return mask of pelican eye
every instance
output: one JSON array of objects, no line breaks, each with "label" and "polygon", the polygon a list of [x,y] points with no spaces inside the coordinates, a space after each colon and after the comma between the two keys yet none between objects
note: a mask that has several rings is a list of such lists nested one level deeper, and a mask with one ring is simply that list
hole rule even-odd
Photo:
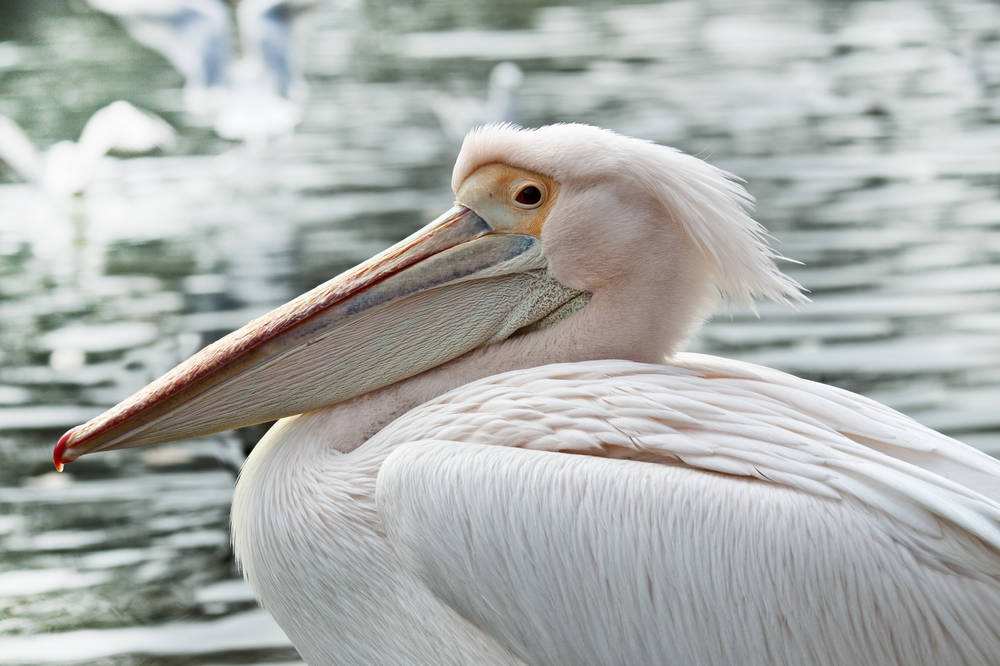
[{"label": "pelican eye", "polygon": [[532,209],[538,207],[542,202],[544,198],[544,187],[535,183],[525,183],[516,187],[513,197],[514,202],[518,207],[526,209]]}]

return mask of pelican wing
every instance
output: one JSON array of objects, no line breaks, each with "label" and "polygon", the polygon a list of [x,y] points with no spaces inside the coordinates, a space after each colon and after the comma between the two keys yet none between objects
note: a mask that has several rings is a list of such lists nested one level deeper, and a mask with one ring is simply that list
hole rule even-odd
[{"label": "pelican wing", "polygon": [[[859,396],[753,366],[696,355],[682,355],[669,367],[609,361],[549,366],[487,378],[426,404],[385,428],[377,437],[406,442],[385,459],[377,480],[377,505],[385,530],[404,563],[437,595],[531,663],[661,663],[668,657],[680,663],[815,663],[818,654],[840,663],[928,663],[960,655],[965,663],[987,663],[1000,649],[1000,512],[996,494],[1000,463]],[[729,646],[753,646],[748,655],[729,654]],[[728,628],[744,636],[708,635]]]},{"label": "pelican wing", "polygon": [[385,461],[378,483],[378,509],[387,535],[403,565],[443,601],[527,663],[574,664],[991,664],[1000,646],[995,628],[1000,620],[997,579],[968,577],[930,566],[896,537],[904,534],[854,502],[832,502],[786,488],[702,473],[687,467],[450,442],[419,442],[401,447]]},{"label": "pelican wing", "polygon": [[9,118],[0,113],[0,161],[6,163],[24,179],[30,181],[37,179],[41,171],[41,157],[31,140],[19,125]]},{"label": "pelican wing", "polygon": [[210,88],[224,85],[229,64],[232,57],[230,11],[223,0],[87,0],[97,10],[116,16],[132,37],[141,44],[160,53],[184,78],[187,84],[195,88]]}]

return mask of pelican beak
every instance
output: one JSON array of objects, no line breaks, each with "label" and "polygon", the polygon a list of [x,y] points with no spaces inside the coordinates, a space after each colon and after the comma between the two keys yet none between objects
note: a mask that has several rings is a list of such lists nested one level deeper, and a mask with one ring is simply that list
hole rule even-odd
[{"label": "pelican beak", "polygon": [[473,349],[503,339],[547,316],[579,295],[549,278],[538,238],[532,233],[499,232],[472,210],[458,204],[430,224],[380,254],[248,324],[207,347],[111,409],[62,435],[53,453],[57,469],[87,453],[166,442],[261,423],[331,405],[383,387],[442,364]]}]

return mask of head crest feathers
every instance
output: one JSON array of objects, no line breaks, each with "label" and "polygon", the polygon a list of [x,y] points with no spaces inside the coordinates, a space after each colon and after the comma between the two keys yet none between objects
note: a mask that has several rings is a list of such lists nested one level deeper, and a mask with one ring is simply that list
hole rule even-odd
[{"label": "head crest feathers", "polygon": [[750,216],[754,200],[738,178],[701,160],[670,147],[620,135],[612,131],[581,124],[556,124],[533,129],[524,129],[509,123],[484,126],[473,130],[466,137],[453,170],[452,185],[455,192],[469,175],[483,165],[500,162],[544,174],[563,182],[604,177],[629,178],[661,205],[665,214],[686,232],[708,261],[716,286],[725,298],[739,304],[751,304],[755,299],[765,298],[784,303],[807,301],[799,284],[781,272],[775,262],[784,258],[771,247],[767,230]]}]

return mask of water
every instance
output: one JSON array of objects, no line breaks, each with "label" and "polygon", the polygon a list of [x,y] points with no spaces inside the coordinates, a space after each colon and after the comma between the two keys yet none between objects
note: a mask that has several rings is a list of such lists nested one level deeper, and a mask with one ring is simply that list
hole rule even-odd
[{"label": "water", "polygon": [[580,7],[523,0],[507,3],[373,1],[324,7],[313,16],[306,59],[311,98],[299,133],[262,149],[240,147],[183,124],[178,77],[160,58],[135,46],[111,20],[88,11],[82,2],[8,3],[0,7],[0,111],[17,119],[42,147],[77,135],[90,112],[120,96],[161,114],[181,129],[180,143],[167,155],[104,162],[89,196],[78,202],[50,201],[0,167],[0,663],[199,664],[296,662],[296,653],[236,577],[226,543],[235,436],[91,457],[59,476],[51,472],[50,447],[61,431],[101,411],[212,339],[357,262],[416,228],[450,203],[447,180],[459,139],[441,128],[435,99],[481,98],[491,65],[514,58],[527,74],[517,107],[524,124],[580,120],[679,146],[745,176],[759,200],[759,216],[781,240],[783,252],[806,263],[788,270],[812,291],[814,302],[796,312],[775,306],[717,316],[692,345],[697,349],[758,362],[865,393],[986,450],[1000,455],[1000,96],[1000,7],[989,2],[676,2],[622,6],[596,1]]}]

